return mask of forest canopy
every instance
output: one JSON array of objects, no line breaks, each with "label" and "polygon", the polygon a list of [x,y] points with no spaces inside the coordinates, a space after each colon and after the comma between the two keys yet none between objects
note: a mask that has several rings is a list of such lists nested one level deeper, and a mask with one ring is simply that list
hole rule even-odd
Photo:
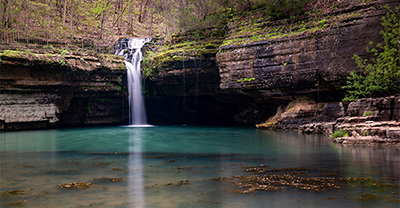
[{"label": "forest canopy", "polygon": [[[0,7],[0,40],[4,42],[17,40],[22,41],[34,40],[39,41],[65,43],[75,42],[83,44],[89,44],[111,46],[119,39],[125,37],[152,37],[170,34],[183,30],[200,29],[210,27],[223,27],[233,17],[252,10],[259,10],[273,19],[290,18],[297,16],[321,14],[334,8],[338,1],[330,0],[1,0]],[[352,0],[348,2],[360,0]]]}]

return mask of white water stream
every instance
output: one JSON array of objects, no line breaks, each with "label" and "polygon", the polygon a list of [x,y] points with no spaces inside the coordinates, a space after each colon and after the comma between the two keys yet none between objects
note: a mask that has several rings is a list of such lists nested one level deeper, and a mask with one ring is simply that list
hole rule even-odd
[{"label": "white water stream", "polygon": [[142,88],[141,68],[142,54],[141,49],[145,43],[150,41],[152,39],[146,38],[132,38],[121,40],[117,54],[125,57],[126,59],[125,63],[127,68],[128,87],[129,97],[129,124],[135,126],[148,126],[147,121]]}]

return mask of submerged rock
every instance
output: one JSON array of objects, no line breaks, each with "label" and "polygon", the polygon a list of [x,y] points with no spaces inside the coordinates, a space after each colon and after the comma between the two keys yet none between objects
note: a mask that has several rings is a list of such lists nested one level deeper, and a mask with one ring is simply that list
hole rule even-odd
[{"label": "submerged rock", "polygon": [[86,189],[96,185],[97,184],[85,182],[74,182],[72,183],[60,184],[59,187],[63,189],[64,188],[81,188]]},{"label": "submerged rock", "polygon": [[328,189],[339,189],[358,186],[373,188],[381,188],[383,187],[396,189],[398,186],[394,184],[377,181],[367,177],[340,177],[340,174],[335,172],[323,172],[320,170],[315,170],[307,168],[288,168],[272,169],[263,164],[259,166],[243,167],[244,171],[254,173],[251,175],[244,175],[234,176],[231,178],[216,178],[217,181],[228,181],[238,188],[238,189],[233,192],[244,193],[253,193],[259,191],[278,191],[292,188],[309,191],[319,192],[323,192]]},{"label": "submerged rock", "polygon": [[8,191],[2,192],[4,193],[0,196],[2,197],[6,197],[10,195],[20,195],[24,194],[25,191],[23,190],[10,190],[12,191]]}]

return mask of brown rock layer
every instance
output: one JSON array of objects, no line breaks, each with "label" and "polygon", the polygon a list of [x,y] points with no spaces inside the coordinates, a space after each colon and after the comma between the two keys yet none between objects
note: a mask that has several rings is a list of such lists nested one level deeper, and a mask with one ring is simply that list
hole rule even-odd
[{"label": "brown rock layer", "polygon": [[72,126],[79,125],[108,124],[119,124],[123,122],[126,103],[126,94],[123,89],[123,82],[125,69],[112,69],[100,66],[96,68],[88,70],[53,64],[34,62],[25,59],[5,57],[3,55],[0,70],[0,130],[16,130]]},{"label": "brown rock layer", "polygon": [[304,94],[340,91],[345,82],[349,72],[357,69],[352,57],[355,53],[363,57],[368,56],[365,49],[371,41],[375,43],[382,42],[379,33],[382,29],[381,19],[387,11],[382,7],[386,4],[398,4],[399,1],[387,0],[376,2],[372,4],[361,4],[350,7],[332,15],[343,15],[343,19],[331,24],[328,28],[309,33],[302,33],[287,37],[255,42],[246,43],[239,45],[229,45],[220,47],[216,58],[220,68],[221,83],[220,88],[225,89],[256,90],[266,97],[272,97],[299,94]]}]

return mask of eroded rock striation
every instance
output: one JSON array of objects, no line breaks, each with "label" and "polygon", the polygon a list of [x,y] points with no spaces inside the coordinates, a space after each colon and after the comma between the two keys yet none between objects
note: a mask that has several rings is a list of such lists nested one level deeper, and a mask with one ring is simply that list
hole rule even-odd
[{"label": "eroded rock striation", "polygon": [[121,124],[125,118],[124,105],[127,105],[126,96],[123,89],[123,82],[125,70],[123,59],[110,62],[110,67],[107,67],[102,64],[100,59],[95,57],[81,56],[72,60],[83,63],[79,65],[74,65],[75,62],[67,58],[63,59],[64,65],[54,61],[48,62],[38,58],[40,55],[32,53],[28,54],[34,58],[29,59],[22,53],[13,56],[3,53],[0,69],[0,130],[13,130],[30,129],[101,124]]},{"label": "eroded rock striation", "polygon": [[345,116],[338,119],[335,125],[335,130],[343,130],[347,132],[349,136],[345,137],[334,138],[334,141],[338,143],[351,144],[372,144],[393,143],[397,144],[400,143],[400,95],[395,96],[379,98],[366,98],[357,100],[350,103],[347,109]]},{"label": "eroded rock striation", "polygon": [[[177,119],[184,111],[186,115],[209,115],[213,114],[233,120],[237,123],[248,124],[254,124],[263,122],[268,118],[274,115],[278,106],[286,106],[299,100],[307,100],[307,103],[324,103],[324,105],[340,101],[344,95],[342,88],[350,71],[359,70],[351,57],[355,54],[367,59],[370,55],[364,50],[371,42],[378,43],[383,41],[379,33],[382,29],[381,18],[386,14],[385,5],[398,5],[398,1],[392,0],[382,0],[366,3],[352,4],[336,10],[316,22],[311,19],[304,19],[303,25],[291,26],[285,21],[255,20],[252,26],[248,26],[248,31],[241,30],[243,23],[237,24],[228,24],[224,37],[215,51],[208,50],[203,54],[194,53],[198,48],[189,48],[185,45],[194,44],[187,34],[182,36],[180,40],[170,46],[171,50],[163,54],[164,65],[152,79],[147,81],[149,85],[148,91],[149,95],[148,109],[157,109],[162,111],[166,122],[169,118],[180,120],[189,120],[186,118]],[[293,123],[288,129],[295,129],[315,118],[302,114],[302,118],[283,119]],[[216,117],[208,116],[203,119],[214,121]],[[149,116],[161,120],[162,116],[156,117],[152,116],[155,112],[150,112]],[[171,114],[167,110],[175,111],[177,105],[181,109]],[[210,111],[201,111],[200,108],[214,109]],[[333,116],[331,121],[335,121],[339,116]],[[316,121],[326,122],[326,120],[318,118]],[[184,45],[186,50],[177,50]],[[254,35],[253,31],[263,31]],[[223,113],[218,113],[224,110],[228,110]]]},{"label": "eroded rock striation", "polygon": [[[223,29],[211,29],[203,31],[204,36],[218,37],[214,39],[197,39],[196,35],[183,35],[156,58],[157,66],[152,76],[146,80],[144,89],[148,119],[150,124],[252,124],[261,123],[281,110],[277,117],[258,127],[273,129],[298,129],[302,124],[305,132],[333,133],[338,118],[348,112],[347,105],[338,102],[343,96],[342,87],[345,83],[349,72],[358,69],[351,57],[356,53],[362,58],[368,58],[365,48],[372,42],[377,43],[381,42],[381,18],[386,14],[385,5],[398,5],[398,0],[381,0],[350,5],[334,10],[318,21],[307,19],[297,21],[298,26],[288,25],[287,21],[272,21],[265,19],[256,23],[266,34],[238,34],[240,26],[232,24]],[[31,51],[23,53],[14,51],[10,56],[1,56],[0,98],[0,130],[56,127],[97,124],[120,124],[127,118],[126,79],[123,59],[96,56],[72,53],[61,55],[38,54]],[[378,101],[384,106],[381,110],[369,109],[382,120],[396,120],[399,113],[392,101]],[[307,126],[314,121],[321,124]]]},{"label": "eroded rock striation", "polygon": [[216,57],[220,68],[221,83],[220,88],[225,89],[256,90],[265,97],[291,96],[300,94],[321,93],[327,92],[332,93],[340,91],[345,82],[349,72],[357,69],[352,57],[355,53],[362,57],[367,57],[365,49],[371,41],[376,43],[381,41],[379,33],[382,28],[381,19],[386,12],[384,4],[396,4],[396,1],[380,1],[369,4],[353,5],[335,12],[327,16],[336,16],[336,19],[327,17],[325,25],[320,25],[308,32],[299,32],[293,31],[287,35],[273,39],[253,42],[249,42],[237,45],[225,45],[220,47]]}]

